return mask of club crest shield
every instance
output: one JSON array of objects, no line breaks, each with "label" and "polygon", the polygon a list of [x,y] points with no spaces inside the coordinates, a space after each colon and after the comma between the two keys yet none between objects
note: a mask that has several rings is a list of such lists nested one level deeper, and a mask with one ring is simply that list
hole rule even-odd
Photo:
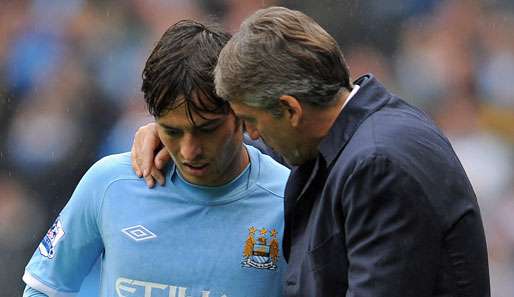
[{"label": "club crest shield", "polygon": [[262,269],[277,270],[277,263],[279,256],[279,243],[277,237],[278,232],[274,229],[270,231],[264,228],[260,229],[256,236],[257,229],[253,226],[248,229],[249,233],[244,245],[242,263],[241,261],[243,267],[248,267]]},{"label": "club crest shield", "polygon": [[65,233],[59,216],[53,224],[46,234],[38,247],[41,254],[45,257],[52,259],[55,254],[55,248],[60,239],[64,236]]}]

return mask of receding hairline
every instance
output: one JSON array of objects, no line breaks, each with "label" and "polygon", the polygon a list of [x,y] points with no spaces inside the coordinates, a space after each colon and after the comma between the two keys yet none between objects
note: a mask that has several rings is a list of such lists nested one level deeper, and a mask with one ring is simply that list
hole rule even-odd
[{"label": "receding hairline", "polygon": [[257,10],[241,24],[240,29],[227,43],[220,53],[215,70],[215,85],[217,94],[225,100],[242,103],[248,106],[261,107],[270,110],[277,109],[278,96],[289,95],[295,97],[301,102],[315,106],[328,106],[332,104],[342,88],[351,90],[351,80],[349,70],[337,41],[311,17],[299,11],[277,6]]}]

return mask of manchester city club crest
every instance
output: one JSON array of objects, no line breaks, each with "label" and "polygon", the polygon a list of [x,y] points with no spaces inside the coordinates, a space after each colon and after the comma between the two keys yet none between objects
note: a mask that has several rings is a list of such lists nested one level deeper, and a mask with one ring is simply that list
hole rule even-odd
[{"label": "manchester city club crest", "polygon": [[42,255],[50,259],[54,257],[55,253],[55,248],[60,239],[64,236],[65,233],[61,221],[59,217],[58,217],[50,228],[41,242],[39,246],[39,250]]},{"label": "manchester city club crest", "polygon": [[256,232],[258,231],[254,226],[250,227],[248,236],[244,246],[242,264],[243,267],[249,267],[261,269],[277,270],[277,263],[279,255],[279,245],[277,237],[278,232],[273,228],[270,233],[266,228],[262,228],[256,238]]}]

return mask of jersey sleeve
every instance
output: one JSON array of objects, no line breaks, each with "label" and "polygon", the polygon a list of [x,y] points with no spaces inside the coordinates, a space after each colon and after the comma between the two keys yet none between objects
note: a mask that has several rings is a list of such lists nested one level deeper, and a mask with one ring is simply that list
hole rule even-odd
[{"label": "jersey sleeve", "polygon": [[27,285],[24,290],[23,295],[23,297],[47,297],[49,296],[39,291],[34,289]]},{"label": "jersey sleeve", "polygon": [[49,296],[74,296],[79,290],[82,282],[93,266],[103,251],[103,244],[98,221],[102,199],[105,191],[107,182],[108,164],[101,160],[91,167],[78,184],[72,196],[43,238],[26,267],[23,279],[28,286]]}]

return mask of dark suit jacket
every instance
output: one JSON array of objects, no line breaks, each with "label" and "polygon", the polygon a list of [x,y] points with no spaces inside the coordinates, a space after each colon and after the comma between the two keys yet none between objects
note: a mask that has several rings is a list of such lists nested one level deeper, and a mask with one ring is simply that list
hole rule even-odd
[{"label": "dark suit jacket", "polygon": [[447,139],[425,114],[390,93],[370,74],[355,81],[361,88],[343,110],[321,145],[317,159],[294,169],[286,187],[286,226],[283,243],[284,253],[289,264],[285,280],[285,296],[418,297],[428,296],[455,297],[459,296],[482,297],[490,296],[486,244],[479,210],[474,192],[458,159]]}]

